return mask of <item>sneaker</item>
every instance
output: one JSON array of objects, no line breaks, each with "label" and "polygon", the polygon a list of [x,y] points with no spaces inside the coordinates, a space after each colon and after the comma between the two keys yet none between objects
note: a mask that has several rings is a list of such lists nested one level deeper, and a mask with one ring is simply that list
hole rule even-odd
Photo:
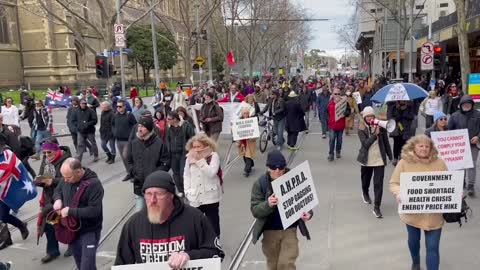
[{"label": "sneaker", "polygon": [[72,252],[72,247],[71,249],[70,244],[64,254],[64,257],[71,257],[73,255]]},{"label": "sneaker", "polygon": [[328,161],[330,161],[330,162],[334,160],[334,159],[333,155],[329,155],[328,157]]},{"label": "sneaker", "polygon": [[326,138],[326,134],[322,134],[322,138],[326,139],[324,138]]},{"label": "sneaker", "polygon": [[379,207],[375,207],[372,212],[373,212],[374,216],[377,218],[381,218],[383,217]]},{"label": "sneaker", "polygon": [[131,179],[130,175],[127,174],[127,175],[120,181],[125,182]]},{"label": "sneaker", "polygon": [[421,264],[412,264],[411,270],[421,270],[420,265]]},{"label": "sneaker", "polygon": [[339,152],[336,153],[336,158],[339,159],[341,158],[341,153]]},{"label": "sneaker", "polygon": [[59,255],[53,256],[52,256],[48,254],[46,256],[41,259],[41,262],[44,264],[48,263],[58,258]]},{"label": "sneaker", "polygon": [[467,195],[471,197],[474,197],[475,195],[475,190],[473,185],[468,185],[467,190]]},{"label": "sneaker", "polygon": [[398,160],[397,159],[393,159],[392,164],[394,166],[396,166],[398,162]]},{"label": "sneaker", "polygon": [[371,204],[372,202],[368,193],[366,194],[367,193],[362,193],[362,198],[364,203],[367,204]]}]

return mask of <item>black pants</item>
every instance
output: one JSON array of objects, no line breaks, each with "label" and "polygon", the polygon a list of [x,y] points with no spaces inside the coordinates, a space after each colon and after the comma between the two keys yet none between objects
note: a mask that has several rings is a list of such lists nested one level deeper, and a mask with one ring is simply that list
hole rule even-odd
[{"label": "black pants", "polygon": [[254,167],[254,163],[253,159],[247,157],[243,157],[245,165],[244,170],[244,172],[249,173],[251,172],[253,167]]},{"label": "black pants", "polygon": [[184,185],[183,174],[185,163],[185,155],[182,153],[171,153],[171,167],[173,174],[173,178],[178,191],[178,192],[183,193],[184,193]]},{"label": "black pants", "polygon": [[220,233],[219,214],[219,203],[214,203],[212,204],[207,204],[199,206],[198,208],[201,212],[205,214],[205,215],[210,221],[217,236],[220,237]]},{"label": "black pants", "polygon": [[426,129],[430,128],[433,124],[434,120],[433,122],[433,115],[426,115],[425,119]]},{"label": "black pants", "polygon": [[298,134],[300,133],[297,132],[288,132],[287,143],[287,145],[291,147],[295,147],[297,143]]},{"label": "black pants", "polygon": [[400,155],[401,155],[402,148],[405,144],[407,140],[403,139],[403,136],[395,136],[397,137],[393,137],[394,144],[393,151],[393,158],[396,159],[400,159]]},{"label": "black pants", "polygon": [[385,166],[369,167],[365,166],[361,166],[361,174],[362,190],[364,194],[368,194],[371,180],[373,174],[374,199],[374,207],[380,207],[382,199],[383,193],[383,186],[384,172]]}]

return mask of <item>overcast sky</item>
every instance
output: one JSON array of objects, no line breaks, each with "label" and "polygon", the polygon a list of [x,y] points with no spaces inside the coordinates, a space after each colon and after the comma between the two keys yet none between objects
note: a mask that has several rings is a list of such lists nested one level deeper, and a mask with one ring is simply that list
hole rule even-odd
[{"label": "overcast sky", "polygon": [[353,13],[354,9],[349,0],[295,0],[309,10],[313,18],[325,18],[331,21],[317,22],[310,22],[312,33],[314,38],[309,45],[309,49],[318,49],[330,51],[339,51],[344,50],[344,45],[338,43],[337,36],[333,31],[333,26],[338,25],[342,25],[346,23],[348,19]]}]

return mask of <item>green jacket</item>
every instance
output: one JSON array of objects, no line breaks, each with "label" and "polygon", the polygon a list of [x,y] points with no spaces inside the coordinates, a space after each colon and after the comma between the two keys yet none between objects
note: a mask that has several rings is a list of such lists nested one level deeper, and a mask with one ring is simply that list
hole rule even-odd
[{"label": "green jacket", "polygon": [[[268,197],[273,194],[273,189],[271,183],[271,177],[267,172],[258,179],[253,185],[251,195],[251,205],[250,207],[252,214],[256,219],[253,229],[252,234],[252,242],[255,244],[263,233],[263,229],[270,215],[276,211],[277,211],[277,207],[271,208],[268,204]],[[298,224],[301,234],[310,240],[310,235],[304,221],[300,219]],[[311,210],[310,213],[313,217],[313,213]],[[285,170],[288,172],[289,168]]]}]

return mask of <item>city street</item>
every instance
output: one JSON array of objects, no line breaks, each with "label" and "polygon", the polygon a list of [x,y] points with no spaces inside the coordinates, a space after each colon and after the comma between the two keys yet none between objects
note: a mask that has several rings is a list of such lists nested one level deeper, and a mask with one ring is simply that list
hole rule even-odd
[{"label": "city street", "polygon": [[[313,219],[307,223],[312,238],[309,242],[299,234],[300,246],[300,256],[297,262],[297,268],[303,270],[333,269],[337,270],[360,269],[409,269],[411,263],[406,241],[406,229],[404,224],[400,222],[396,210],[396,204],[388,189],[388,182],[394,166],[388,165],[385,175],[384,196],[382,208],[384,219],[377,219],[373,216],[371,207],[362,203],[360,185],[360,167],[355,160],[358,152],[359,142],[357,135],[344,136],[343,157],[331,163],[327,162],[328,140],[321,138],[319,121],[313,118],[310,133],[299,136],[300,149],[293,157],[287,149],[283,151],[287,158],[292,158],[292,168],[305,160],[309,161],[320,201],[320,205],[316,207]],[[252,183],[265,171],[266,154],[257,153],[254,172],[248,179],[242,175],[243,163],[237,156],[237,149],[233,147],[229,158],[232,162],[224,165],[225,192],[221,205],[221,239],[226,255],[222,269],[227,269],[233,255],[253,222],[249,207]],[[120,230],[126,218],[131,215],[134,197],[131,183],[121,182],[125,172],[119,157],[113,166],[105,164],[105,157],[100,149],[102,159],[97,163],[91,163],[92,157],[84,156],[85,165],[95,171],[104,183],[105,195],[103,203],[104,217],[102,237],[97,256],[97,269],[109,269],[114,260]],[[41,238],[38,246],[36,239],[36,214],[38,210],[38,198],[23,207],[18,215],[23,220],[29,220],[30,237],[22,242],[19,232],[15,230],[12,234],[14,245],[0,252],[0,261],[12,261],[14,265],[13,269],[37,269],[66,270],[75,269],[73,258],[60,258],[46,265],[41,265],[40,260],[45,254],[45,237]],[[480,259],[477,255],[477,241],[480,237],[479,220],[474,216],[460,229],[457,224],[445,224],[441,244],[441,269],[457,270],[464,269],[479,269]],[[265,259],[261,250],[261,241],[255,245],[250,245],[241,265],[241,269],[253,270],[266,268]],[[56,132],[65,133],[65,109],[54,109],[54,120]],[[222,136],[220,140],[220,153],[223,160],[232,140],[230,136]],[[479,199],[468,200],[474,212],[480,208]],[[72,146],[70,137],[61,137],[61,144]],[[32,161],[33,167],[38,170],[40,161]],[[21,123],[24,131],[28,130],[26,123]],[[65,250],[67,246],[61,246],[61,252]],[[421,127],[417,133],[424,132]]]}]

